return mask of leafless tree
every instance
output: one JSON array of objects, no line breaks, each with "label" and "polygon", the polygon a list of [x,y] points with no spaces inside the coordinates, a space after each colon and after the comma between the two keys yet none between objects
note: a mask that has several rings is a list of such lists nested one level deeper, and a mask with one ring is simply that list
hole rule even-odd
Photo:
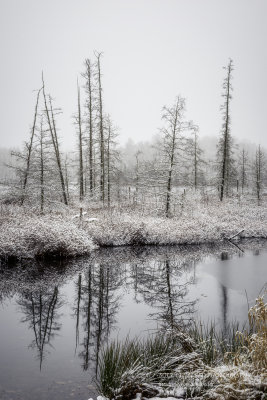
[{"label": "leafless tree", "polygon": [[36,124],[38,113],[38,106],[40,93],[42,89],[43,88],[39,89],[37,93],[37,97],[35,107],[34,118],[31,133],[30,141],[27,147],[26,167],[25,172],[23,183],[23,190],[21,200],[21,205],[22,205],[25,199],[25,191],[28,179],[28,175],[29,173],[31,156],[33,144],[33,141],[36,130]]},{"label": "leafless tree", "polygon": [[94,139],[94,123],[93,121],[94,117],[93,113],[94,109],[93,100],[94,99],[93,92],[93,70],[91,62],[88,58],[85,61],[85,71],[82,75],[85,80],[86,102],[87,118],[88,140],[88,146],[89,168],[89,190],[92,197],[94,185]]},{"label": "leafless tree", "polygon": [[262,188],[262,183],[264,163],[264,154],[262,150],[260,145],[259,145],[256,151],[255,159],[254,170],[255,182],[256,190],[258,205],[260,205],[261,196]]},{"label": "leafless tree", "polygon": [[82,121],[81,113],[80,92],[80,88],[78,82],[77,83],[78,101],[77,122],[78,128],[79,148],[79,184],[80,202],[82,202],[84,197],[84,176],[83,155],[83,142]]},{"label": "leafless tree", "polygon": [[101,66],[101,59],[102,53],[96,53],[97,61],[97,70],[98,92],[98,104],[97,108],[98,114],[99,139],[100,166],[100,199],[104,204],[105,198],[105,157],[104,128],[104,119],[103,108],[102,89]]},{"label": "leafless tree", "polygon": [[165,213],[166,217],[170,217],[171,195],[173,184],[173,178],[175,170],[179,156],[179,152],[184,149],[184,144],[185,140],[183,134],[184,130],[188,128],[188,123],[183,120],[184,116],[185,108],[185,99],[179,96],[178,96],[175,103],[172,107],[164,107],[163,110],[162,120],[164,121],[165,125],[161,130],[163,137],[163,153],[165,168],[167,172],[166,187],[166,194]]},{"label": "leafless tree", "polygon": [[50,133],[55,153],[60,179],[62,190],[63,200],[66,205],[68,205],[67,195],[66,190],[64,178],[63,174],[63,170],[61,164],[61,157],[60,155],[58,139],[56,127],[53,107],[52,106],[52,100],[50,95],[49,98],[49,107],[48,109],[47,98],[45,91],[45,87],[43,74],[42,73],[42,78],[43,86],[42,88],[46,115]]},{"label": "leafless tree", "polygon": [[223,113],[223,119],[222,134],[219,142],[218,149],[218,155],[220,159],[220,167],[219,165],[220,173],[220,200],[222,201],[224,196],[226,187],[229,183],[229,178],[231,174],[231,170],[232,156],[231,152],[232,142],[232,138],[230,132],[230,102],[232,98],[231,91],[232,93],[232,86],[231,84],[233,68],[233,63],[232,59],[230,59],[227,67],[224,68],[227,70],[227,75],[223,83],[223,92],[222,96],[224,99],[224,103],[221,108]]}]

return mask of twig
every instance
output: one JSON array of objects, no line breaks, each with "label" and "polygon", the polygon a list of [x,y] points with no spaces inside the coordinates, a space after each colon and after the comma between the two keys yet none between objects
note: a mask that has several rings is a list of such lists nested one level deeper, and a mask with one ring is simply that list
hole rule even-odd
[{"label": "twig", "polygon": [[244,230],[243,228],[242,230],[237,233],[231,237],[226,240],[231,240],[242,233]]}]

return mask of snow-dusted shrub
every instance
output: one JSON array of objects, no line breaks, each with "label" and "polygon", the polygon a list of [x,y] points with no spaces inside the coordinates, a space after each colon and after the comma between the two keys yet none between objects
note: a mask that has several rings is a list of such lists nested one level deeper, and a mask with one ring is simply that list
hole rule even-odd
[{"label": "snow-dusted shrub", "polygon": [[137,209],[135,213],[114,212],[114,211],[97,214],[98,220],[95,224],[85,223],[83,228],[94,238],[95,242],[101,246],[117,246],[138,244],[151,245],[166,245],[185,244],[212,243],[229,238],[237,234],[237,237],[248,237],[267,238],[267,207],[261,207],[256,208],[246,205],[240,205],[232,200],[223,204],[219,202],[205,207],[201,204],[195,204],[195,208],[192,208],[190,212],[185,212],[174,218],[153,217],[149,215],[143,216]]},{"label": "snow-dusted shrub", "polygon": [[87,254],[95,248],[91,239],[85,231],[80,229],[70,220],[66,220],[60,216],[38,216],[27,214],[18,216],[10,216],[7,218],[2,218],[0,222],[0,258],[4,259],[15,258],[38,258],[55,256],[60,257],[67,257]]},{"label": "snow-dusted shrub", "polygon": [[172,218],[167,219],[159,216],[152,216],[152,211],[144,214],[140,208],[125,209],[113,207],[109,208],[90,208],[90,204],[84,206],[81,219],[79,208],[62,206],[63,208],[52,211],[48,214],[38,216],[31,210],[17,206],[0,204],[0,257],[21,257],[44,256],[45,254],[67,256],[87,254],[92,247],[91,237],[95,244],[102,247],[132,245],[172,245],[214,243],[234,236],[238,238],[267,238],[267,205],[256,206],[245,203],[241,203],[234,199],[220,203],[215,198],[207,205],[202,202],[195,202],[193,197],[188,199],[183,211]]}]

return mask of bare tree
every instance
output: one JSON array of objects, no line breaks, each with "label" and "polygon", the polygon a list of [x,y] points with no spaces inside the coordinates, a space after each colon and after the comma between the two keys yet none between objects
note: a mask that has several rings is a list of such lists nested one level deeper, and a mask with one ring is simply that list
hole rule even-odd
[{"label": "bare tree", "polygon": [[248,159],[248,155],[247,151],[243,148],[240,155],[240,172],[241,188],[242,194],[244,193],[244,189],[247,184],[247,171]]},{"label": "bare tree", "polygon": [[93,113],[94,109],[93,104],[93,82],[92,84],[93,72],[91,62],[88,58],[85,61],[85,71],[82,75],[85,79],[85,89],[87,97],[86,100],[87,117],[88,135],[88,146],[89,168],[89,190],[92,197],[94,185],[94,176],[93,178],[94,170],[94,159],[93,161],[94,153],[94,148],[93,150],[94,142],[93,133],[94,129],[93,118]]},{"label": "bare tree", "polygon": [[192,132],[193,136],[193,140],[189,140],[189,147],[188,151],[190,159],[190,163],[192,165],[193,169],[193,171],[190,165],[188,167],[189,172],[191,169],[192,171],[193,177],[193,183],[192,181],[189,183],[193,184],[195,190],[196,190],[200,183],[201,176],[203,182],[203,171],[201,168],[205,163],[205,162],[202,157],[203,150],[200,148],[199,144],[199,140],[198,133],[199,129],[197,125],[190,123],[190,128]]},{"label": "bare tree", "polygon": [[44,138],[43,123],[43,119],[42,117],[40,124],[40,205],[41,213],[43,213],[44,209],[44,157],[43,150]]},{"label": "bare tree", "polygon": [[170,217],[171,195],[172,188],[173,182],[174,169],[177,164],[178,155],[180,150],[182,150],[183,146],[184,139],[182,135],[183,131],[188,127],[188,123],[185,123],[183,120],[185,108],[185,99],[179,96],[178,96],[174,105],[169,108],[165,106],[163,109],[163,113],[162,118],[165,123],[165,127],[161,131],[163,134],[163,154],[165,166],[167,173],[166,190],[166,194],[165,213],[166,217]]},{"label": "bare tree", "polygon": [[42,73],[42,77],[43,87],[42,86],[45,107],[45,111],[49,128],[50,133],[55,152],[58,169],[62,190],[63,200],[66,205],[68,205],[68,203],[65,184],[61,162],[57,132],[55,122],[54,113],[52,105],[52,100],[50,95],[49,98],[50,110],[48,107],[46,95],[45,91],[44,78]]},{"label": "bare tree", "polygon": [[25,191],[27,183],[30,166],[30,162],[33,144],[33,141],[36,129],[36,124],[38,113],[38,106],[40,93],[42,89],[43,88],[39,89],[37,93],[37,97],[35,107],[34,117],[33,124],[31,131],[31,135],[29,144],[27,147],[26,169],[25,172],[23,184],[23,191],[21,199],[21,205],[22,205],[25,199]]},{"label": "bare tree", "polygon": [[80,197],[80,202],[82,202],[84,197],[84,177],[83,156],[83,143],[82,122],[81,112],[80,95],[80,88],[77,81],[78,102],[77,123],[78,127],[79,147],[79,185],[80,191],[79,189]]},{"label": "bare tree", "polygon": [[99,130],[99,135],[100,169],[100,200],[104,202],[105,200],[105,156],[104,151],[105,153],[104,134],[104,124],[103,107],[102,92],[101,69],[101,59],[102,53],[98,53],[96,54],[97,60],[97,70],[98,92],[98,108]]},{"label": "bare tree", "polygon": [[136,163],[135,168],[135,203],[138,203],[139,183],[140,185],[140,156],[142,153],[142,151],[138,150],[137,151],[135,154]]},{"label": "bare tree", "polygon": [[119,160],[119,154],[116,148],[117,142],[116,144],[117,130],[113,125],[110,116],[105,117],[105,132],[106,130],[105,139],[105,159],[106,169],[105,173],[107,185],[107,198],[108,206],[110,206],[111,198],[111,191],[112,179],[115,173],[117,161]]},{"label": "bare tree", "polygon": [[260,205],[261,196],[262,188],[262,177],[264,165],[264,155],[260,145],[259,145],[256,151],[254,168],[255,182],[256,190],[258,205]]},{"label": "bare tree", "polygon": [[224,68],[227,70],[227,75],[223,83],[223,92],[222,96],[225,100],[221,108],[223,113],[223,121],[222,134],[219,142],[218,149],[218,155],[220,158],[220,200],[222,201],[225,193],[225,189],[227,184],[229,183],[229,179],[232,159],[231,153],[232,139],[230,132],[230,102],[232,98],[231,92],[232,90],[232,86],[231,84],[233,68],[233,63],[232,59],[230,59],[227,67]]}]

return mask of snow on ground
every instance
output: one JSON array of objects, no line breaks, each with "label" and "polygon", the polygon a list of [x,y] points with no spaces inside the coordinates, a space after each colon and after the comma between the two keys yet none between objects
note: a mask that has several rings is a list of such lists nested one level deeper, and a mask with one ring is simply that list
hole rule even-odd
[{"label": "snow on ground", "polygon": [[[172,397],[161,398],[157,397],[153,397],[153,398],[148,399],[151,400],[164,400],[162,399],[167,400],[179,400],[179,398],[175,397],[176,398]],[[96,400],[110,400],[106,398],[101,396],[98,396]],[[136,398],[133,400],[137,400],[141,399],[141,395],[139,394],[137,394]],[[93,398],[89,398],[88,400],[94,400]],[[182,400],[182,398],[180,399]]]},{"label": "snow on ground", "polygon": [[97,246],[118,246],[139,244],[170,245],[210,243],[233,237],[258,238],[267,238],[267,203],[259,206],[254,202],[241,202],[237,199],[233,199],[222,202],[215,198],[207,204],[193,200],[185,204],[182,210],[173,217],[168,219],[151,212],[135,208],[118,208],[89,210],[90,203],[84,212],[82,218],[76,218],[78,209],[69,207],[65,211],[38,216],[26,208],[15,206],[1,206],[0,215],[0,258],[16,257],[23,258],[49,255],[62,256],[77,256],[90,253]]}]

